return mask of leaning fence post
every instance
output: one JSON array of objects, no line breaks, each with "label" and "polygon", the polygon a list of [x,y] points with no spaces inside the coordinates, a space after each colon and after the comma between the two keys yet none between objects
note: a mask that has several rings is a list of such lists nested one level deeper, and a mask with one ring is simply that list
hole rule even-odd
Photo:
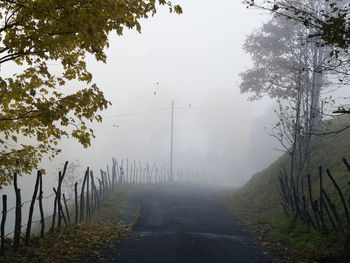
[{"label": "leaning fence post", "polygon": [[88,167],[85,173],[85,174],[82,187],[81,191],[80,204],[80,221],[81,223],[84,218],[84,190],[87,178],[87,176],[89,173],[89,167]]},{"label": "leaning fence post", "polygon": [[63,199],[64,203],[67,216],[68,224],[70,224],[70,217],[68,208],[65,196],[65,194],[63,194]]},{"label": "leaning fence post", "polygon": [[91,169],[90,173],[91,181],[91,188],[92,198],[91,196],[92,204],[92,211],[93,213],[98,205],[98,194],[94,180],[93,172]]},{"label": "leaning fence post", "polygon": [[45,220],[44,216],[42,200],[43,198],[42,181],[42,174],[40,170],[39,170],[38,174],[39,174],[40,189],[39,190],[39,206],[41,221],[40,219],[41,225],[41,235],[40,233],[41,238],[44,238],[45,226]]},{"label": "leaning fence post", "polygon": [[57,194],[58,208],[58,228],[61,228],[62,217],[64,219],[66,226],[67,224],[64,214],[62,206],[61,194],[62,184],[66,171],[68,163],[68,161],[66,161],[64,165],[64,167],[63,172],[59,171],[59,178],[57,191],[56,196]]},{"label": "leaning fence post", "polygon": [[112,187],[110,177],[109,167],[107,164],[107,169],[106,180],[108,181],[108,185],[110,189],[110,191]]},{"label": "leaning fence post", "polygon": [[15,218],[15,222],[14,241],[14,250],[17,251],[19,250],[20,246],[21,225],[22,218],[21,211],[21,197],[20,190],[17,185],[17,175],[15,172],[14,177],[14,186],[16,197],[16,203]]},{"label": "leaning fence post", "polygon": [[29,212],[27,226],[25,238],[25,245],[28,245],[29,243],[31,230],[32,218],[33,214],[34,206],[35,203],[38,190],[39,183],[39,179],[40,175],[38,170],[35,186],[34,191],[31,202]]},{"label": "leaning fence post", "polygon": [[95,201],[94,210],[95,210],[97,206],[97,208],[100,213],[100,198],[102,196],[98,194],[100,193],[98,193],[94,179],[93,171],[90,171],[91,180],[91,184],[94,194]]},{"label": "leaning fence post", "polygon": [[78,224],[78,212],[79,214],[78,207],[78,191],[77,193],[78,182],[76,182],[75,185],[74,189],[75,197],[75,223]]},{"label": "leaning fence post", "polygon": [[2,197],[3,209],[2,213],[1,230],[1,255],[5,254],[4,253],[5,245],[5,227],[7,212],[7,196],[5,193]]},{"label": "leaning fence post", "polygon": [[53,190],[55,194],[54,205],[54,209],[52,218],[52,222],[50,231],[53,232],[55,227],[56,212],[57,210],[57,197],[58,199],[57,195],[56,190],[53,186]]},{"label": "leaning fence post", "polygon": [[317,227],[320,231],[321,228],[320,227],[319,217],[318,215],[317,208],[315,206],[314,200],[312,194],[312,190],[311,177],[309,173],[308,175],[308,184],[309,198],[311,205],[313,211],[315,216],[315,220]]},{"label": "leaning fence post", "polygon": [[328,196],[324,189],[322,190],[323,194],[331,209],[335,219],[337,221],[339,228],[343,235],[344,233],[345,235],[343,224],[342,226],[342,222],[337,211],[336,207],[332,202]]},{"label": "leaning fence post", "polygon": [[322,166],[319,166],[319,173],[320,191],[319,203],[320,207],[320,219],[321,231],[323,234],[326,230],[324,219],[323,206],[323,195],[322,191],[323,187],[322,168]]},{"label": "leaning fence post", "polygon": [[350,226],[350,218],[348,209],[346,203],[345,199],[341,190],[336,182],[328,169],[327,168],[327,173],[329,178],[330,178],[338,192],[340,198],[342,202],[345,213],[345,215],[347,219],[348,226]]},{"label": "leaning fence post", "polygon": [[86,194],[86,219],[89,219],[90,217],[90,205],[89,190],[90,190],[89,187],[89,173],[87,173],[86,176],[86,191],[87,189]]}]

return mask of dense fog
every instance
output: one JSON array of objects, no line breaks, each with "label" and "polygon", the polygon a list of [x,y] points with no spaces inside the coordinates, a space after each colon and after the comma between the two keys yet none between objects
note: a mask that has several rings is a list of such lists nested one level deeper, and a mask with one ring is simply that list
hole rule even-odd
[{"label": "dense fog", "polygon": [[[87,165],[98,174],[100,168],[105,169],[113,157],[126,160],[169,166],[170,146],[171,102],[174,101],[174,174],[179,169],[204,172],[211,183],[233,187],[241,186],[255,173],[266,167],[281,153],[275,150],[278,144],[268,134],[274,119],[272,102],[266,99],[256,102],[249,102],[247,96],[240,94],[239,87],[240,80],[238,74],[251,65],[250,59],[241,48],[247,34],[262,24],[269,17],[256,10],[249,10],[239,1],[224,0],[217,3],[197,0],[181,3],[184,10],[182,15],[170,15],[165,8],[142,24],[142,34],[126,30],[123,37],[110,36],[110,47],[107,52],[108,59],[106,64],[98,63],[91,58],[88,59],[88,68],[93,74],[93,80],[113,104],[108,110],[101,113],[104,119],[102,124],[92,124],[96,137],[92,142],[92,146],[86,149],[72,139],[64,139],[61,143],[62,153],[51,161],[46,158],[41,165],[47,172],[44,178],[44,196],[52,194],[52,186],[56,185],[57,169],[62,168],[64,162],[79,159],[81,178]],[[22,190],[22,200],[29,200],[31,196],[35,177],[30,175],[19,178],[19,186]],[[14,206],[13,190],[12,186],[3,188],[0,192],[10,194],[8,207]],[[10,64],[6,69],[2,69],[4,74],[10,74],[17,68]],[[71,83],[69,87],[73,88],[83,84]],[[52,64],[52,70],[58,65]]]}]

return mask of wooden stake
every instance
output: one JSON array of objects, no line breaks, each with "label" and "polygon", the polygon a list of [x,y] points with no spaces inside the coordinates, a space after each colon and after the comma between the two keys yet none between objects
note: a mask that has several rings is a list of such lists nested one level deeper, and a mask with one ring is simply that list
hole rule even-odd
[{"label": "wooden stake", "polygon": [[15,220],[14,241],[14,251],[18,251],[20,247],[21,226],[22,221],[21,206],[21,197],[20,190],[17,185],[17,175],[15,172],[14,177],[14,186],[16,197],[16,201]]},{"label": "wooden stake", "polygon": [[29,245],[30,236],[31,230],[32,218],[34,209],[34,205],[35,203],[38,190],[40,177],[39,171],[38,170],[35,186],[34,191],[31,202],[29,212],[27,226],[25,238],[25,245]]},{"label": "wooden stake", "polygon": [[2,213],[1,230],[1,255],[5,254],[4,253],[5,247],[5,227],[7,212],[7,195],[4,194],[2,197],[3,209]]},{"label": "wooden stake", "polygon": [[43,198],[42,181],[42,175],[41,171],[38,172],[39,176],[39,206],[41,221],[40,219],[41,225],[41,230],[40,234],[41,238],[44,238],[45,228],[45,220],[44,216],[42,200]]}]

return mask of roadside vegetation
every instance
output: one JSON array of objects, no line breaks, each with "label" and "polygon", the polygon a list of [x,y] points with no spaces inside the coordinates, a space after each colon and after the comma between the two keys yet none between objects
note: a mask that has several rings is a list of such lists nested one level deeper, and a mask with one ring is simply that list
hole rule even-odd
[{"label": "roadside vegetation", "polygon": [[[336,254],[343,248],[345,239],[343,235],[333,232],[331,228],[327,233],[322,234],[304,224],[292,214],[287,214],[283,209],[281,202],[281,197],[278,191],[279,185],[278,175],[279,175],[283,164],[288,164],[289,158],[288,154],[284,154],[278,159],[263,171],[253,175],[249,182],[241,188],[233,191],[225,191],[222,195],[230,209],[241,216],[242,220],[250,225],[258,234],[261,238],[263,244],[272,251],[275,255],[279,256],[286,262],[300,262],[317,258],[322,258]],[[320,136],[317,144],[315,144],[313,154],[311,155],[310,164],[305,170],[310,172],[312,183],[314,196],[318,198],[319,194],[318,173],[319,166],[322,165],[325,169],[329,169],[343,192],[348,201],[350,194],[349,184],[350,176],[345,166],[342,162],[342,158],[350,158],[350,129],[347,129],[342,132],[329,135]],[[324,189],[329,192],[329,196],[333,199],[341,217],[345,223],[345,216],[341,202],[331,181],[325,177],[324,182]],[[337,131],[350,125],[350,120],[349,116],[345,116],[329,121],[325,121],[324,128],[333,131]],[[345,230],[349,233],[349,228]]]}]

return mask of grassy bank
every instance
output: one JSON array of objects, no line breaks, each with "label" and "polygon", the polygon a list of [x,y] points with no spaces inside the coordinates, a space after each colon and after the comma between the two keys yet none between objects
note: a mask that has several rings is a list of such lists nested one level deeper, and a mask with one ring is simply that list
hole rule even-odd
[{"label": "grassy bank", "polygon": [[[278,177],[282,164],[284,163],[288,164],[288,155],[283,155],[277,160],[264,170],[252,176],[249,182],[239,189],[222,193],[222,196],[229,207],[254,229],[257,231],[265,245],[276,254],[280,254],[285,262],[304,262],[310,259],[318,258],[333,254],[342,247],[344,241],[344,237],[331,231],[323,236],[316,231],[308,228],[293,217],[286,215],[281,206],[279,194],[277,190],[279,186]],[[314,195],[318,198],[319,193],[318,176],[318,169],[320,165],[325,169],[329,169],[337,182],[342,189],[347,199],[350,195],[349,187],[350,175],[342,161],[342,157],[350,160],[350,128],[340,133],[323,136],[319,136],[316,143],[313,148],[313,152],[308,170],[311,175]],[[340,212],[340,216],[344,218],[344,214],[340,200],[332,183],[328,178],[324,177],[324,187],[336,204]],[[336,131],[350,124],[350,118],[347,116],[334,120],[325,126],[326,131]]]}]

